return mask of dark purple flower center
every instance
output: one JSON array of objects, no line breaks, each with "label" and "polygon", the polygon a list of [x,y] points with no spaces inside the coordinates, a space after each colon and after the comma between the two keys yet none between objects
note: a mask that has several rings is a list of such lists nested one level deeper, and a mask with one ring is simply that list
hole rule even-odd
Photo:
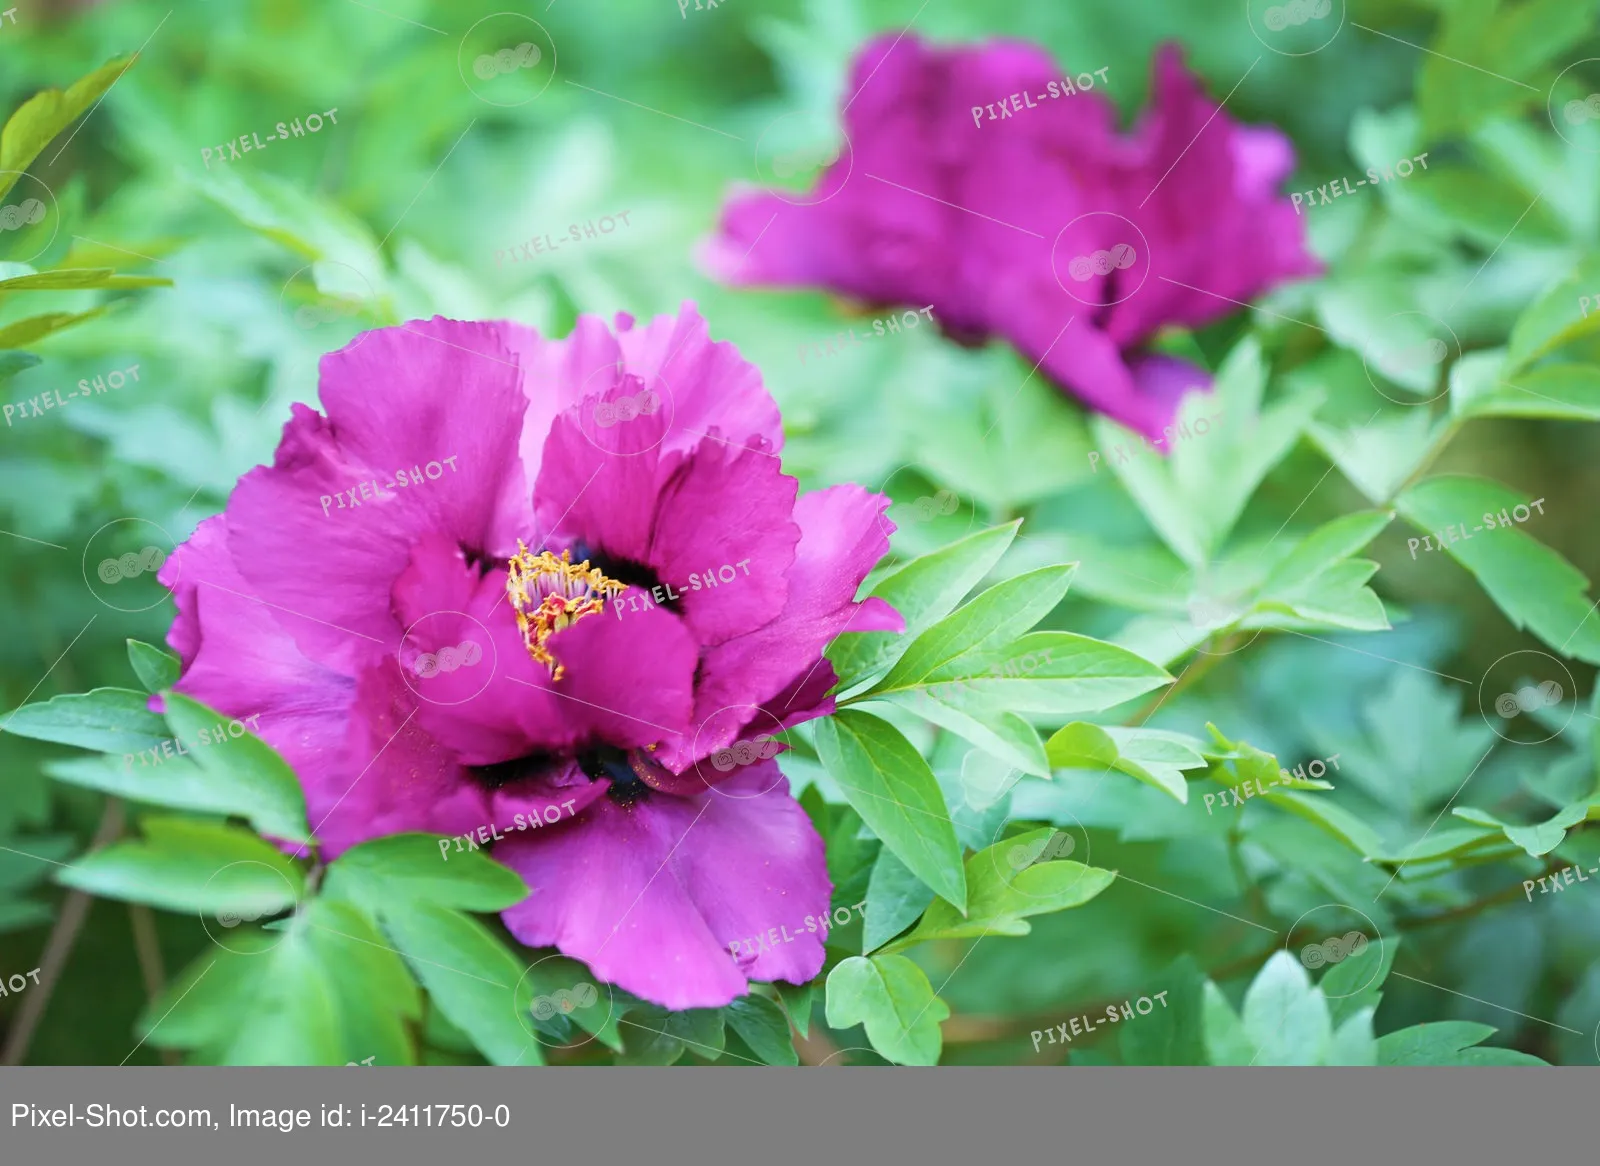
[{"label": "dark purple flower center", "polygon": [[677,610],[677,593],[662,587],[660,579],[653,569],[647,565],[611,555],[579,538],[570,548],[574,560],[586,560],[609,578],[648,592],[660,589],[662,594],[670,597],[656,603],[672,612]]},{"label": "dark purple flower center", "polygon": [[637,772],[638,765],[651,763],[635,754],[613,746],[602,745],[585,752],[577,758],[579,766],[592,781],[607,777],[612,782],[606,794],[618,805],[626,806],[649,797],[650,789]]}]

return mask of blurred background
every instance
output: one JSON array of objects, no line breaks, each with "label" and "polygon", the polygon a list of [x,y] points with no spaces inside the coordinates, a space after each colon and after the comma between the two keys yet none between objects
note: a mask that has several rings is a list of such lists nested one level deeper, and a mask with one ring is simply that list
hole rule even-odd
[{"label": "blurred background", "polygon": [[[1192,338],[1212,366],[1249,332],[1273,360],[1268,399],[1320,392],[1317,426],[1270,473],[1246,514],[1245,529],[1306,528],[1375,503],[1415,469],[1392,450],[1424,445],[1427,410],[1386,410],[1360,458],[1378,482],[1367,498],[1327,452],[1375,406],[1359,355],[1379,317],[1412,308],[1446,319],[1468,352],[1504,346],[1520,314],[1555,282],[1593,265],[1600,212],[1600,154],[1569,147],[1554,130],[1545,93],[1562,69],[1599,53],[1592,0],[1353,2],[1326,48],[1298,57],[1264,49],[1262,8],[1229,0],[981,3],[968,0],[619,0],[540,0],[506,15],[505,0],[132,0],[87,5],[21,0],[0,29],[0,114],[138,51],[99,105],[34,159],[15,188],[48,204],[48,222],[0,242],[7,269],[102,266],[169,285],[0,292],[0,347],[33,354],[1,366],[7,403],[60,389],[64,404],[9,416],[0,434],[0,705],[130,682],[125,639],[164,643],[171,603],[108,602],[93,573],[128,517],[176,544],[223,504],[238,475],[270,457],[291,402],[315,400],[315,359],[362,329],[422,316],[511,317],[561,337],[581,312],[649,317],[689,300],[762,371],[789,429],[784,467],[807,487],[854,480],[908,500],[947,488],[963,500],[940,524],[902,523],[897,552],[923,551],[981,522],[1028,517],[1006,570],[1081,557],[1084,572],[1051,625],[1110,636],[1125,622],[1114,577],[1092,567],[1153,539],[1149,525],[1112,475],[1091,471],[1089,422],[1002,343],[965,351],[923,326],[889,346],[812,351],[868,311],[815,292],[738,291],[710,281],[692,259],[733,184],[758,182],[757,145],[774,122],[834,125],[851,55],[871,36],[907,25],[936,42],[1018,37],[1043,45],[1069,73],[1109,68],[1107,91],[1129,124],[1145,102],[1152,51],[1173,40],[1234,119],[1278,124],[1295,141],[1297,191],[1429,150],[1429,171],[1306,216],[1326,277],[1270,296]],[[1265,636],[1217,664],[1153,723],[1196,732],[1211,720],[1289,763],[1344,752],[1349,779],[1329,795],[1401,846],[1429,825],[1494,741],[1479,712],[1479,682],[1505,654],[1536,646],[1446,554],[1412,555],[1399,522],[1368,549],[1394,632],[1358,637]],[[1032,936],[927,955],[949,969],[946,1062],[1036,1061],[1027,1033],[1084,1005],[1143,994],[1187,951],[1232,992],[1260,966],[1260,940],[1177,898],[1119,885],[1082,909],[1036,920]],[[1453,1017],[1494,1025],[1498,1042],[1560,1063],[1597,1063],[1600,893],[1514,898],[1409,933],[1378,1029]],[[1213,818],[1133,784],[1080,810],[1099,864],[1210,904],[1256,904],[1291,921],[1300,895],[1369,899],[1384,875],[1289,816]],[[191,919],[93,898],[21,1058],[39,1064],[119,1062],[148,998],[209,941]],[[42,768],[67,750],[3,734],[0,746],[0,971],[37,967],[66,904],[49,869],[120,826],[102,794],[51,781]],[[1531,534],[1590,577],[1600,565],[1589,531],[1600,465],[1584,406],[1566,417],[1459,417],[1431,469],[1480,473],[1545,502]],[[1593,718],[1584,713],[1545,745],[1494,750],[1474,777],[1472,804],[1533,821],[1594,787]],[[1513,862],[1400,893],[1379,926],[1465,907],[1528,876]],[[520,42],[543,46],[510,87],[488,85],[484,56]],[[1567,699],[1588,701],[1594,668],[1572,659]],[[978,437],[1012,393],[1027,421]],[[68,398],[76,385],[136,366],[120,386]],[[26,994],[0,999],[0,1030],[14,1032]],[[226,143],[255,135],[271,144],[223,161]],[[128,1063],[160,1063],[162,1052],[146,1044]],[[776,150],[823,145],[779,134]]]}]

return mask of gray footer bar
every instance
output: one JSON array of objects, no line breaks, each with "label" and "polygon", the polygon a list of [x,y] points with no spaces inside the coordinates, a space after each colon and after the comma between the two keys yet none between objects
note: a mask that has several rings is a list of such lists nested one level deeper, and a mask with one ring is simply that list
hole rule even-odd
[{"label": "gray footer bar", "polygon": [[1574,1151],[1593,1162],[1592,1125],[1596,1070],[1508,1068],[1231,1069],[1104,1068],[772,1069],[768,1072],[610,1068],[356,1067],[226,1069],[58,1067],[0,1068],[0,1161],[10,1166],[92,1166],[99,1162],[281,1166],[308,1153],[337,1155],[340,1166],[464,1160],[605,1163],[669,1160],[708,1163],[815,1164],[848,1151],[847,1160],[1031,1166],[1043,1162],[1144,1165],[1189,1159],[1196,1151],[1226,1153],[1230,1166],[1291,1161],[1297,1166],[1370,1160],[1414,1163],[1519,1161]]}]

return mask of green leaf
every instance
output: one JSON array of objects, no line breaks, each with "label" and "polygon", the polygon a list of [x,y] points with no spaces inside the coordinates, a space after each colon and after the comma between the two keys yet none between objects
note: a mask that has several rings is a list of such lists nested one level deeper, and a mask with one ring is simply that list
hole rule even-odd
[{"label": "green leaf", "polygon": [[1366,1007],[1352,1014],[1335,1030],[1325,1062],[1329,1065],[1342,1066],[1372,1066],[1377,1064],[1378,1049],[1373,1030],[1374,1007]]},{"label": "green leaf", "polygon": [[1020,936],[1031,932],[1027,917],[1083,905],[1110,885],[1116,874],[1063,858],[1040,858],[1059,832],[1047,826],[1007,838],[969,857],[966,863],[967,899],[965,917],[943,899],[932,902],[911,934],[887,946],[884,951],[898,951],[932,939],[975,938],[988,935]]},{"label": "green leaf", "polygon": [[[1264,410],[1261,406],[1267,371],[1258,342],[1249,337],[1237,344],[1218,370],[1213,393],[1187,393],[1173,428],[1178,433],[1166,458],[1141,453],[1127,459],[1111,458],[1110,464],[1162,540],[1189,565],[1200,568],[1222,547],[1261,481],[1292,450],[1320,403],[1320,395],[1307,393],[1279,401]],[[1139,444],[1142,439],[1101,416],[1093,422],[1101,450]],[[1181,437],[1187,426],[1194,435]]]},{"label": "green leaf", "polygon": [[1292,791],[1271,790],[1264,795],[1267,800],[1312,822],[1349,845],[1369,860],[1381,855],[1385,849],[1381,838],[1375,830],[1349,811],[1325,798]]},{"label": "green leaf", "polygon": [[1472,573],[1515,628],[1527,628],[1561,654],[1600,664],[1600,620],[1589,619],[1591,604],[1587,597],[1588,579],[1563,557],[1518,528],[1471,530],[1488,514],[1521,506],[1530,500],[1526,495],[1485,479],[1459,475],[1444,475],[1423,480],[1400,496],[1395,505],[1424,534],[1446,532],[1447,525],[1458,527],[1457,541],[1447,541],[1444,551]]},{"label": "green leaf", "polygon": [[1349,558],[1379,535],[1394,517],[1391,511],[1369,511],[1349,514],[1329,522],[1304,538],[1269,571],[1256,598],[1257,606],[1283,609],[1303,620],[1330,627],[1358,630],[1386,630],[1389,626],[1381,601],[1365,583],[1379,567],[1375,562]]},{"label": "green leaf", "polygon": [[849,957],[833,969],[827,980],[826,1007],[827,1023],[833,1029],[844,1029],[863,1024],[872,1047],[888,1060],[901,1065],[937,1065],[942,1046],[940,1023],[950,1015],[948,1007],[935,996],[930,983],[920,967],[902,956],[878,955],[870,957]]},{"label": "green leaf", "polygon": [[[471,1037],[475,1045],[493,1065],[542,1064],[541,1044],[522,1023],[514,994],[522,978],[523,966],[481,922],[434,903],[415,900],[381,911],[380,925],[438,1008],[456,1026]],[[525,986],[521,993],[531,1000],[533,995]]]},{"label": "green leaf", "polygon": [[[958,697],[964,707],[987,706],[997,712],[1031,712],[1061,716],[1109,709],[1174,680],[1166,670],[1120,645],[1064,631],[1031,632],[998,649],[972,652],[907,686],[929,688],[936,699],[948,703]],[[886,689],[871,695],[891,695]]]},{"label": "green leaf", "polygon": [[[532,1007],[538,995],[553,996],[561,990],[570,990],[581,983],[591,983],[597,978],[579,961],[559,956],[548,956],[539,960],[526,970],[518,998],[518,1006],[524,1016]],[[567,1034],[573,1025],[588,1032],[612,1050],[620,1052],[625,1047],[619,1029],[620,1019],[628,1005],[617,998],[614,990],[608,988],[605,1005],[600,1005],[598,995],[595,1005],[577,1007],[565,1017],[558,1014],[546,1023],[567,1042]]]},{"label": "green leaf", "polygon": [[1245,1066],[1254,1063],[1257,1047],[1247,1033],[1242,1022],[1221,991],[1215,984],[1207,980],[1203,990],[1203,1022],[1207,1060],[1214,1066]]},{"label": "green leaf", "polygon": [[1587,800],[1566,806],[1544,822],[1523,826],[1512,825],[1484,810],[1471,807],[1457,807],[1452,811],[1454,815],[1473,823],[1502,830],[1507,839],[1533,857],[1541,857],[1555,849],[1564,839],[1567,829],[1585,820],[1588,812]]},{"label": "green leaf", "polygon": [[916,637],[886,677],[870,690],[872,695],[884,695],[902,689],[976,674],[984,669],[995,652],[1021,637],[1060,603],[1069,586],[1074,564],[1044,567],[1004,581],[987,590]]},{"label": "green leaf", "polygon": [[661,1066],[673,1064],[687,1051],[707,1060],[718,1060],[725,1052],[725,1030],[723,1012],[717,1009],[695,1009],[672,1013],[653,1005],[631,1012],[632,1018],[621,1022],[628,1029],[627,1048],[617,1060],[618,1064]]},{"label": "green leaf", "polygon": [[20,172],[25,171],[46,145],[82,114],[91,108],[115,82],[138,58],[136,53],[133,57],[114,59],[76,82],[66,90],[46,89],[36,94],[15,111],[0,131],[0,172],[18,172],[0,176],[0,199],[10,192]]},{"label": "green leaf", "polygon": [[262,833],[296,842],[310,842],[303,790],[295,774],[271,746],[249,732],[234,738],[227,723],[232,719],[182,694],[168,691],[164,696],[167,722],[179,743],[188,747],[192,762],[217,785],[230,785],[237,791],[239,809]]},{"label": "green leaf", "polygon": [[934,891],[920,879],[888,848],[880,850],[869,880],[863,932],[863,951],[869,954],[886,943],[915,922],[936,896]]},{"label": "green leaf", "polygon": [[[308,260],[345,264],[370,282],[381,278],[381,260],[377,246],[367,225],[333,200],[321,198],[282,178],[259,171],[221,167],[191,177],[202,193],[238,218],[241,223]],[[379,293],[380,288],[341,288],[360,301]]]},{"label": "green leaf", "polygon": [[1495,1048],[1474,1048],[1497,1031],[1491,1026],[1465,1021],[1447,1021],[1417,1025],[1388,1034],[1377,1039],[1378,1065],[1521,1065],[1546,1064],[1540,1059],[1514,1050]]},{"label": "green leaf", "polygon": [[1099,770],[1113,769],[1164,791],[1181,803],[1187,803],[1187,782],[1182,771],[1207,766],[1198,741],[1183,734],[1159,730],[1105,727],[1086,722],[1073,722],[1060,730],[1045,744],[1051,767]]},{"label": "green leaf", "polygon": [[[25,318],[0,327],[0,348],[11,349],[24,347],[55,333],[104,314],[108,307],[104,305],[81,312],[53,312]],[[8,180],[0,176],[0,186],[6,185]]]},{"label": "green leaf", "polygon": [[800,1061],[793,1045],[789,1024],[782,1009],[774,1002],[764,997],[752,994],[735,1000],[723,1009],[725,1020],[752,1051],[766,1064],[797,1066]]},{"label": "green leaf", "polygon": [[1371,503],[1388,501],[1416,469],[1444,432],[1449,421],[1433,419],[1427,410],[1413,408],[1386,415],[1379,415],[1351,428],[1339,429],[1319,424],[1310,425],[1308,432],[1313,442]]},{"label": "green leaf", "polygon": [[[1318,986],[1327,1001],[1332,1024],[1342,1025],[1362,1011],[1376,1008],[1382,997],[1381,989],[1392,968],[1400,941],[1392,937],[1375,944],[1369,943],[1365,952],[1358,956],[1350,957],[1330,967],[1323,975]],[[1370,958],[1374,953],[1379,962],[1375,971]]]},{"label": "green leaf", "polygon": [[40,364],[40,358],[30,353],[15,351],[0,351],[0,382],[11,379],[19,373]]},{"label": "green leaf", "polygon": [[376,914],[396,903],[421,902],[473,912],[498,912],[521,902],[530,892],[520,876],[480,851],[467,850],[457,854],[451,846],[441,853],[438,836],[411,833],[383,836],[359,844],[344,852],[328,868],[324,884],[325,893],[351,901]]},{"label": "green leaf", "polygon": [[337,1065],[347,1060],[335,981],[311,942],[311,929],[305,917],[292,917],[280,932],[244,932],[230,937],[229,948],[203,954],[144,1011],[139,1024],[142,1037],[158,1047],[198,1047],[200,1059],[228,1065]]},{"label": "green leaf", "polygon": [[[1521,372],[1514,382],[1503,378],[1503,354],[1471,353],[1452,369],[1452,411],[1463,417],[1533,417],[1588,422],[1600,420],[1600,365],[1581,363],[1548,364]],[[1486,365],[1478,370],[1482,383],[1471,390],[1467,389],[1467,372],[1476,367],[1477,360]]]},{"label": "green leaf", "polygon": [[376,1065],[415,1064],[416,1054],[407,1022],[417,1023],[422,1017],[421,996],[401,956],[390,949],[375,926],[355,906],[319,896],[306,906],[305,918],[309,942],[327,973],[337,1002],[340,1030],[347,1061],[373,1058]]},{"label": "green leaf", "polygon": [[303,897],[303,871],[276,848],[246,829],[189,819],[148,817],[142,819],[143,841],[120,841],[81,857],[56,875],[57,882],[103,897],[150,904],[169,910],[250,919],[292,908]]},{"label": "green leaf", "polygon": [[28,290],[122,289],[155,286],[172,286],[172,280],[159,277],[118,275],[113,268],[79,268],[75,269],[61,269],[0,279],[0,293]]},{"label": "green leaf", "polygon": [[[1515,6],[1480,3],[1443,5],[1438,31],[1421,62],[1416,87],[1427,142],[1453,138],[1496,115],[1510,113],[1537,101],[1542,109],[1542,93],[1531,86],[1488,85],[1481,80],[1484,73],[1504,78],[1540,78],[1550,61],[1567,55],[1592,29],[1592,0],[1532,0]],[[1460,67],[1463,61],[1472,61],[1470,70]]]},{"label": "green leaf", "polygon": [[849,802],[886,847],[894,851],[910,869],[941,896],[959,906],[965,904],[967,892],[961,860],[962,853],[941,789],[926,761],[895,727],[876,717],[848,708],[817,722],[815,739],[819,755]]},{"label": "green leaf", "polygon": [[161,717],[147,709],[147,694],[123,688],[99,688],[83,694],[63,694],[46,701],[22,706],[0,721],[0,730],[22,736],[107,753],[136,754],[141,751],[159,747],[168,737],[167,728]]},{"label": "green leaf", "polygon": [[1253,1062],[1258,1065],[1321,1065],[1331,1043],[1332,1031],[1327,1004],[1322,994],[1313,987],[1304,968],[1288,952],[1280,951],[1270,957],[1247,992],[1243,1005],[1242,1020],[1245,1032],[1258,1048]]},{"label": "green leaf", "polygon": [[808,1036],[811,1016],[814,1004],[815,982],[802,985],[794,985],[784,982],[780,982],[774,985],[789,1017],[790,1022],[803,1038]]},{"label": "green leaf", "polygon": [[1514,376],[1545,355],[1576,341],[1600,333],[1600,312],[1593,311],[1593,304],[1581,305],[1580,298],[1592,296],[1593,290],[1600,281],[1600,259],[1589,258],[1552,286],[1521,314],[1512,330],[1506,355],[1504,376]]},{"label": "green leaf", "polygon": [[867,594],[881,598],[902,615],[906,625],[904,633],[876,632],[854,633],[836,638],[825,653],[840,677],[843,690],[894,664],[914,638],[946,616],[993,568],[1015,538],[1021,519],[971,534],[936,551],[910,561],[879,580]]},{"label": "green leaf", "polygon": [[1158,979],[1167,993],[1166,1005],[1137,1023],[1124,1026],[1119,1040],[1123,1063],[1130,1065],[1203,1065],[1207,1063],[1204,1038],[1203,1001],[1206,978],[1190,956],[1184,955]]},{"label": "green leaf", "polygon": [[224,816],[244,816],[249,806],[241,788],[194,765],[185,758],[174,758],[148,768],[109,756],[78,756],[44,764],[44,772],[55,780],[148,804],[197,813]]},{"label": "green leaf", "polygon": [[169,688],[180,676],[181,664],[177,656],[164,650],[129,637],[127,641],[130,662],[137,676],[148,692],[153,693]]},{"label": "green leaf", "polygon": [[[901,707],[967,741],[1011,767],[1042,778],[1050,778],[1050,769],[1042,739],[1030,722],[1013,712],[997,708],[962,685],[941,685],[937,687],[908,689],[894,694],[888,703]],[[866,702],[853,708],[863,712],[873,711],[873,702]]]}]

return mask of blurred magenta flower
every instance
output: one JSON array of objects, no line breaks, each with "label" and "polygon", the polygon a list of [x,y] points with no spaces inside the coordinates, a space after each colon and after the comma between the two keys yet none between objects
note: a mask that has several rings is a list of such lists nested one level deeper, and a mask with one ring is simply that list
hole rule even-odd
[{"label": "blurred magenta flower", "polygon": [[887,549],[886,500],[851,484],[804,494],[780,471],[781,418],[758,373],[689,306],[640,328],[583,316],[568,339],[553,342],[513,322],[420,321],[368,333],[321,361],[321,413],[296,404],[272,464],[245,474],[221,514],[205,521],[162,570],[179,610],[168,640],[184,662],[177,689],[228,713],[260,713],[261,734],[292,764],[305,790],[310,821],[327,857],[374,836],[418,830],[488,842],[532,889],[503,919],[524,944],[555,946],[627,990],[672,1009],[720,1005],[747,991],[747,980],[806,982],[821,970],[824,948],[815,934],[735,959],[737,942],[830,902],[823,846],[774,761],[777,729],[832,712],[834,674],[821,651],[840,631],[901,630],[902,619],[880,600],[854,601],[859,584]]},{"label": "blurred magenta flower", "polygon": [[[855,61],[844,118],[846,142],[810,193],[738,190],[723,211],[719,231],[701,251],[702,261],[717,277],[736,284],[824,287],[869,305],[932,306],[947,336],[970,345],[1003,336],[1065,388],[1099,411],[1152,438],[1159,437],[1187,388],[1210,385],[1205,371],[1144,347],[1165,326],[1203,326],[1280,282],[1321,270],[1305,247],[1301,221],[1277,188],[1294,166],[1290,141],[1276,129],[1243,126],[1218,111],[1170,45],[1156,56],[1151,105],[1131,135],[1117,133],[1115,108],[1098,90],[1116,82],[1106,68],[1064,79],[1046,52],[1027,43],[1000,41],[977,47],[933,48],[908,35],[868,44]],[[792,156],[784,154],[774,172],[793,172]]]}]

